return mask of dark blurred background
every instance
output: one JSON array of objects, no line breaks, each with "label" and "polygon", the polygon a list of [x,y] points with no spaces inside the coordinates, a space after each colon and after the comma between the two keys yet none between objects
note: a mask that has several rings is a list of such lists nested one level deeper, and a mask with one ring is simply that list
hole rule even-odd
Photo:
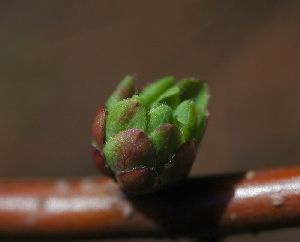
[{"label": "dark blurred background", "polygon": [[[0,177],[44,177],[96,175],[90,152],[89,126],[97,105],[103,103],[120,79],[127,74],[137,74],[139,87],[159,77],[172,74],[177,77],[194,76],[208,81],[212,96],[209,110],[211,114],[207,132],[191,174],[197,175],[298,164],[300,156],[300,1],[211,1],[207,0],[131,1],[82,1],[9,1],[0,1],[0,135]],[[225,242],[250,241],[299,241],[300,229],[294,229],[228,238]]]}]

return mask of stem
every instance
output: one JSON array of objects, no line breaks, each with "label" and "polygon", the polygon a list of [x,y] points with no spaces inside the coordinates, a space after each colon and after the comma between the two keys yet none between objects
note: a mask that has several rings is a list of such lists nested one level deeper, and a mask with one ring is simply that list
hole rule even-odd
[{"label": "stem", "polygon": [[132,196],[123,194],[112,180],[101,178],[88,178],[65,180],[36,180],[0,181],[0,237],[15,238],[41,237],[45,238],[58,237],[78,238],[101,237],[147,237],[162,236],[213,237],[246,232],[257,232],[263,230],[295,226],[300,225],[300,166],[295,167],[243,173],[189,179],[177,185],[153,194],[142,196]]}]

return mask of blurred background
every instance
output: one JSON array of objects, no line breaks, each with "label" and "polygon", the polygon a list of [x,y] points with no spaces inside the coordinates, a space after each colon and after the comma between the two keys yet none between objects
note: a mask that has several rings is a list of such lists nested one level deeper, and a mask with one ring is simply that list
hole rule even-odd
[{"label": "blurred background", "polygon": [[[291,165],[300,162],[300,1],[218,1],[214,0],[124,1],[120,0],[104,1],[67,1],[1,1],[0,3],[0,144],[0,176],[12,178],[21,177],[48,177],[97,175],[91,157],[89,130],[91,120],[98,105],[104,102],[120,79],[127,74],[138,74],[138,88],[164,75],[174,75],[179,78],[193,76],[206,80],[210,86],[212,97],[209,109],[211,114],[207,131],[191,175],[198,175]],[[288,230],[230,237],[225,242],[250,241],[299,241],[300,229]]]}]

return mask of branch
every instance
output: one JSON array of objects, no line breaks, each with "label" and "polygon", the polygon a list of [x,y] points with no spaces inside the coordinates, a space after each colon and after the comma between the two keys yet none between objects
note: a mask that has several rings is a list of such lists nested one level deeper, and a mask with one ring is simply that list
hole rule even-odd
[{"label": "branch", "polygon": [[60,237],[75,238],[104,237],[142,237],[167,236],[208,237],[218,235],[222,236],[235,233],[252,232],[300,225],[300,166],[289,168],[234,174],[200,178],[191,178],[175,186],[147,196],[131,196],[123,194],[113,181],[103,178],[87,178],[68,180],[40,180],[0,181],[0,237],[11,238],[26,238],[41,237],[45,238]]}]

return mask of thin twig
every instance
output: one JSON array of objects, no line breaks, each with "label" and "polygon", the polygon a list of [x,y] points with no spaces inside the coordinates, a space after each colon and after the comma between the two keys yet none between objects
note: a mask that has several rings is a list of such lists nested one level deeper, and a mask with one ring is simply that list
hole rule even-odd
[{"label": "thin twig", "polygon": [[103,178],[85,178],[69,180],[65,179],[55,180],[34,180],[0,181],[0,237],[12,238],[41,237],[45,238],[62,237],[79,237],[83,238],[96,237],[141,237],[168,236],[209,237],[218,235],[222,236],[234,233],[252,232],[300,225],[300,166],[295,167],[262,171],[251,171],[244,173],[189,179],[179,184],[156,193],[144,196],[130,196],[123,193],[113,181]]}]

